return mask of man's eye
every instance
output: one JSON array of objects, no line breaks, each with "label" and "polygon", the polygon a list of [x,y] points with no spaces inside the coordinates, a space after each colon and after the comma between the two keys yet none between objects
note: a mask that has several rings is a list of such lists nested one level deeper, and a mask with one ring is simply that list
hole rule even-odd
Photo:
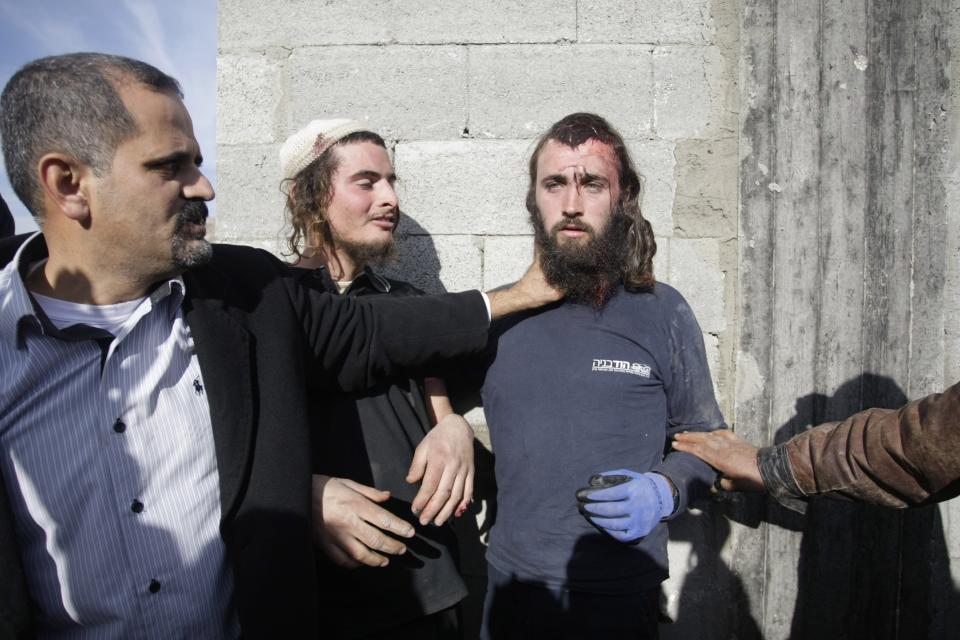
[{"label": "man's eye", "polygon": [[360,180],[355,183],[359,188],[366,190],[372,189],[373,183],[369,180]]},{"label": "man's eye", "polygon": [[560,182],[551,181],[544,184],[544,188],[549,192],[555,192],[561,189],[562,185]]},{"label": "man's eye", "polygon": [[586,184],[585,187],[587,190],[593,193],[599,193],[604,190],[604,186],[602,183],[598,182],[591,181]]}]

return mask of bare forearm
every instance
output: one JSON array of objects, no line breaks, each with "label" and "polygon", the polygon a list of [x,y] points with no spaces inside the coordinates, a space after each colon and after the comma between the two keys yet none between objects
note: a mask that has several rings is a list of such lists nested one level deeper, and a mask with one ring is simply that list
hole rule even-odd
[{"label": "bare forearm", "polygon": [[443,380],[439,378],[428,377],[423,380],[425,396],[427,397],[427,407],[430,414],[431,424],[435,425],[447,416],[453,413],[453,409],[448,396],[446,386]]}]

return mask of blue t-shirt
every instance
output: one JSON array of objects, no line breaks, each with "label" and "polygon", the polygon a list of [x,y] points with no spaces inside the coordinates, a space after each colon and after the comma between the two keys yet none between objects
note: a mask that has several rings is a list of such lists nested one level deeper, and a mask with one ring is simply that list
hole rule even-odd
[{"label": "blue t-shirt", "polygon": [[561,303],[534,314],[495,325],[492,329],[495,352],[482,389],[484,411],[491,431],[498,491],[496,515],[486,558],[492,565],[521,581],[601,593],[643,590],[657,586],[668,574],[665,523],[637,544],[623,544],[597,530],[578,512],[575,494],[592,475],[620,468],[661,472],[672,480],[680,492],[678,512],[686,508],[688,496],[714,482],[714,471],[690,454],[664,451],[669,436],[680,431],[717,429],[725,425],[714,395],[700,328],[689,305],[675,289],[659,282],[652,293],[630,293],[621,288],[601,310],[574,303]]}]

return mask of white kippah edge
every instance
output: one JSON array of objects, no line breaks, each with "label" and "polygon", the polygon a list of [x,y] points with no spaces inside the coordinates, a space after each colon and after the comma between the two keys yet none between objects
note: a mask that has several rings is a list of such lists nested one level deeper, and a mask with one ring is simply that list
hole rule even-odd
[{"label": "white kippah edge", "polygon": [[[336,126],[326,130],[322,130],[320,125],[325,121],[314,120],[301,130],[289,137],[280,150],[282,179],[292,179],[307,166],[345,136],[358,131],[373,131],[368,125],[355,120],[348,120]],[[285,163],[284,157],[288,158]]]}]

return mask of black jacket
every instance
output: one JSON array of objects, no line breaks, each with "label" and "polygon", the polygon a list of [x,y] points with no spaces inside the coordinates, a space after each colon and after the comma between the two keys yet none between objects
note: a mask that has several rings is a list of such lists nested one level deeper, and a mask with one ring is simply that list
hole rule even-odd
[{"label": "black jacket", "polygon": [[[488,322],[482,297],[476,292],[412,298],[378,298],[372,301],[336,297],[307,290],[286,274],[284,266],[263,250],[216,244],[211,264],[184,274],[186,293],[183,312],[192,333],[207,392],[214,434],[220,485],[222,518],[220,529],[234,574],[235,595],[244,637],[316,637],[316,576],[310,528],[310,446],[307,395],[312,388],[360,390],[398,372],[401,367],[419,365],[484,347]],[[0,571],[5,569],[0,590],[0,638],[29,630],[29,613],[5,496],[0,497]],[[23,238],[0,241],[0,261],[5,265]]]}]

